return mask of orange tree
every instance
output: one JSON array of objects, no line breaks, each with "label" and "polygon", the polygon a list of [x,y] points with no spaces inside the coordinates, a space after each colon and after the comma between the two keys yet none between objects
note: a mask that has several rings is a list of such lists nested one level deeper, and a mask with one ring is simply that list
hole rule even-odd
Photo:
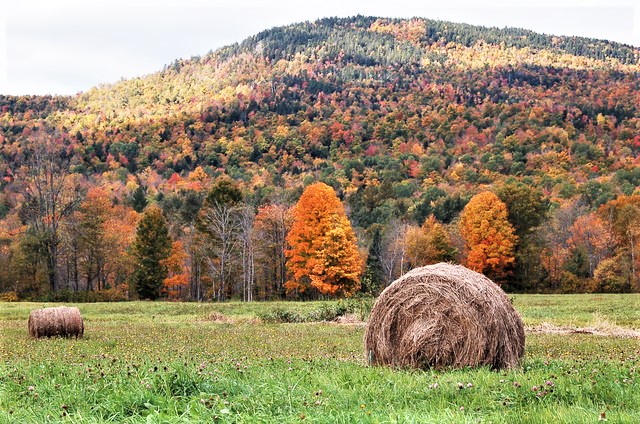
[{"label": "orange tree", "polygon": [[164,279],[161,290],[170,300],[180,299],[186,295],[187,290],[190,279],[190,270],[187,265],[189,256],[184,247],[183,241],[173,241],[170,254],[166,259],[160,261],[161,266],[167,267],[168,276]]},{"label": "orange tree", "polygon": [[357,248],[355,235],[342,204],[331,187],[323,183],[316,183],[307,187],[292,211],[293,223],[286,239],[290,247],[286,252],[288,269],[290,276],[285,285],[288,294],[308,297],[315,290],[322,294],[333,296],[350,296],[359,289],[362,269],[362,259]]},{"label": "orange tree", "polygon": [[513,226],[508,222],[508,214],[506,205],[494,194],[490,192],[483,192],[474,196],[465,207],[460,216],[460,231],[468,247],[467,266],[475,271],[483,273],[498,283],[504,282],[510,271],[515,261],[514,252],[517,239]]}]

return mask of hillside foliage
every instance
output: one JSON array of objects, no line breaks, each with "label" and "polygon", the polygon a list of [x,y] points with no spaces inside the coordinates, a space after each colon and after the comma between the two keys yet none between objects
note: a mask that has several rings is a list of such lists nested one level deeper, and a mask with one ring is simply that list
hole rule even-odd
[{"label": "hillside foliage", "polygon": [[[640,211],[640,48],[611,42],[575,37],[549,36],[518,29],[487,28],[423,19],[400,20],[358,16],[351,18],[332,18],[269,29],[242,42],[195,58],[178,60],[156,73],[95,88],[73,97],[0,96],[0,264],[9,271],[0,276],[0,291],[14,291],[24,298],[41,298],[62,292],[107,299],[125,297],[133,276],[131,249],[139,213],[153,203],[163,210],[174,246],[166,266],[171,269],[160,291],[171,298],[280,298],[286,296],[285,234],[292,224],[287,211],[309,185],[321,181],[334,189],[354,229],[360,252],[368,252],[376,230],[380,235],[376,280],[383,272],[385,284],[417,264],[437,258],[468,264],[471,251],[460,231],[460,213],[475,194],[492,191],[506,206],[508,219],[517,236],[504,288],[521,291],[640,291],[637,222]],[[47,198],[33,198],[28,189],[47,175],[45,163],[34,164],[38,156],[64,171],[47,197],[58,202],[55,211],[47,211]],[[233,182],[241,197],[226,209],[206,197],[222,178]],[[230,226],[224,249],[211,234],[213,222],[225,218]],[[599,235],[577,234],[586,221]],[[417,239],[441,245],[416,248]]]}]

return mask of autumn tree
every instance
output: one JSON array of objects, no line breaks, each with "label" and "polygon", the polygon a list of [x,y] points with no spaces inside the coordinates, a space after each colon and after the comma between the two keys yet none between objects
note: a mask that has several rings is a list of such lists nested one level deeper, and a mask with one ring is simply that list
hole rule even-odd
[{"label": "autumn tree", "polygon": [[406,233],[407,259],[412,267],[417,267],[440,262],[447,262],[451,261],[455,258],[456,250],[452,245],[446,228],[436,220],[435,216],[431,215],[425,221],[421,227],[411,227]]},{"label": "autumn tree", "polygon": [[498,283],[504,282],[509,274],[515,260],[514,251],[517,240],[513,226],[509,223],[506,205],[494,194],[490,192],[483,192],[474,196],[461,213],[460,222],[460,231],[468,247],[467,266],[475,271],[483,273]]},{"label": "autumn tree", "polygon": [[123,205],[114,205],[110,194],[102,188],[94,187],[89,189],[85,198],[74,212],[64,220],[62,230],[61,258],[62,280],[66,282],[66,286],[74,290],[97,291],[118,288],[120,296],[126,296],[126,289],[124,285],[132,272],[131,259],[129,252],[135,234],[138,215],[133,209]]},{"label": "autumn tree", "polygon": [[290,278],[285,285],[288,293],[306,296],[314,289],[323,294],[333,296],[349,296],[355,293],[360,285],[360,275],[362,271],[362,260],[357,248],[355,234],[347,217],[342,204],[331,187],[323,183],[315,183],[306,188],[292,212],[293,222],[287,238],[290,248],[286,252]]},{"label": "autumn tree", "polygon": [[[18,281],[14,275],[16,270],[12,265],[12,261],[14,252],[14,244],[18,239],[17,235],[24,230],[24,226],[19,220],[16,214],[12,216],[4,219],[0,219],[0,269],[6,270],[0,274],[0,291],[14,291],[17,295],[18,289]],[[0,199],[3,197],[0,194]]]},{"label": "autumn tree", "polygon": [[131,247],[135,241],[136,231],[140,216],[136,211],[129,207],[124,205],[113,205],[109,212],[108,217],[104,224],[104,232],[106,236],[104,242],[107,247],[106,254],[108,258],[105,269],[105,278],[103,287],[117,289],[126,292],[130,277],[134,272],[134,259],[131,253]]},{"label": "autumn tree", "polygon": [[601,206],[598,212],[604,221],[608,223],[618,243],[620,253],[627,258],[627,262],[629,265],[629,276],[634,285],[640,285],[640,274],[639,276],[640,262],[640,195],[634,195],[630,196],[622,196]]},{"label": "autumn tree", "polygon": [[146,208],[138,225],[135,240],[132,247],[136,268],[133,278],[135,290],[140,298],[154,300],[159,298],[162,285],[169,274],[165,262],[171,253],[172,243],[169,233],[167,223],[161,209],[153,204]]},{"label": "autumn tree", "polygon": [[[205,197],[205,193],[191,189],[179,189],[177,192],[166,194],[160,203],[170,225],[170,233],[175,238],[179,238],[183,245],[183,249],[187,252],[190,272],[189,297],[199,301],[203,300],[203,276],[205,267],[204,260],[204,243],[202,243],[203,234],[196,230],[196,222]],[[198,172],[193,172],[198,175],[204,172],[200,167]]]},{"label": "autumn tree", "polygon": [[[613,240],[604,222],[594,212],[578,217],[569,230],[570,237],[568,241],[571,251],[580,251],[580,255],[584,256],[585,264],[585,277],[593,277],[595,269],[601,261],[611,254],[612,244]],[[581,276],[578,272],[576,275]]]},{"label": "autumn tree", "polygon": [[79,239],[83,253],[82,269],[86,278],[87,290],[93,290],[95,284],[98,291],[106,285],[106,268],[110,255],[108,239],[109,235],[106,232],[105,225],[112,210],[112,203],[104,189],[94,188],[89,190],[85,199],[80,206],[79,211],[79,220],[81,232]]},{"label": "autumn tree", "polygon": [[169,256],[165,259],[161,261],[161,266],[166,267],[168,276],[163,280],[161,292],[165,294],[169,299],[174,300],[184,298],[189,284],[190,279],[189,270],[186,264],[189,256],[185,250],[182,242],[178,240],[173,242]]},{"label": "autumn tree", "polygon": [[546,288],[553,290],[563,290],[562,283],[571,280],[575,280],[578,278],[567,269],[567,264],[571,256],[571,247],[569,241],[571,234],[570,230],[577,219],[585,213],[586,209],[579,200],[565,204],[554,210],[547,222],[536,231],[536,235],[541,241],[542,247],[539,256],[530,257],[529,260],[540,258],[540,262],[546,273]]}]

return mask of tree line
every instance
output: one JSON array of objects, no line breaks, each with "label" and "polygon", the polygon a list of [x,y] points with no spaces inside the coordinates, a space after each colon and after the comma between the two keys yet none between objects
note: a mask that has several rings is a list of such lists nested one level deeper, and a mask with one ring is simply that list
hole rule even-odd
[{"label": "tree line", "polygon": [[276,191],[256,204],[229,176],[210,177],[197,173],[173,195],[159,195],[149,200],[142,189],[122,203],[107,189],[86,183],[80,175],[70,172],[71,157],[66,152],[63,138],[53,133],[39,132],[32,140],[29,158],[20,177],[21,206],[13,224],[3,220],[1,289],[7,298],[36,299],[120,300],[125,299],[223,300],[308,299],[350,296],[360,293],[375,294],[413,267],[444,261],[461,263],[484,274],[508,290],[568,292],[626,292],[639,290],[640,195],[620,196],[591,211],[578,201],[554,209],[542,191],[515,180],[473,195],[447,224],[430,213],[419,226],[416,221],[392,220],[385,225],[375,224],[366,229],[351,224],[346,207],[331,186],[321,182],[309,183],[295,198]]}]

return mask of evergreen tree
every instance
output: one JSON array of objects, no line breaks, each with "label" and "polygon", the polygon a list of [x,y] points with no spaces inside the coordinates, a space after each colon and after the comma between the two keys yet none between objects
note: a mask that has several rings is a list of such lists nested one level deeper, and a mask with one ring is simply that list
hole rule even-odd
[{"label": "evergreen tree", "polygon": [[146,196],[146,192],[142,186],[138,186],[132,194],[131,201],[131,206],[135,211],[140,213],[144,210],[148,203]]},{"label": "evergreen tree", "polygon": [[507,206],[509,223],[511,223],[518,238],[515,248],[515,260],[513,273],[506,287],[512,289],[521,291],[537,286],[544,277],[545,273],[541,263],[530,259],[534,257],[538,257],[542,249],[541,240],[536,235],[536,229],[546,220],[550,205],[549,199],[545,198],[541,190],[523,183],[512,181],[508,181],[505,185],[499,188],[496,194]]},{"label": "evergreen tree", "polygon": [[224,176],[217,179],[207,194],[203,207],[206,208],[214,207],[220,205],[237,206],[242,200],[242,193],[237,184],[228,177]]},{"label": "evergreen tree", "polygon": [[170,237],[166,220],[160,208],[155,205],[150,205],[145,211],[137,227],[135,240],[133,246],[133,253],[136,269],[134,276],[134,287],[136,292],[141,299],[157,300],[160,296],[160,290],[164,281],[168,274],[167,268],[164,262],[171,254],[172,242]]},{"label": "evergreen tree", "polygon": [[382,238],[380,230],[377,226],[373,234],[371,245],[369,248],[366,264],[365,272],[362,281],[361,291],[367,293],[376,295],[385,284],[385,275],[382,263],[381,255],[382,249]]}]

